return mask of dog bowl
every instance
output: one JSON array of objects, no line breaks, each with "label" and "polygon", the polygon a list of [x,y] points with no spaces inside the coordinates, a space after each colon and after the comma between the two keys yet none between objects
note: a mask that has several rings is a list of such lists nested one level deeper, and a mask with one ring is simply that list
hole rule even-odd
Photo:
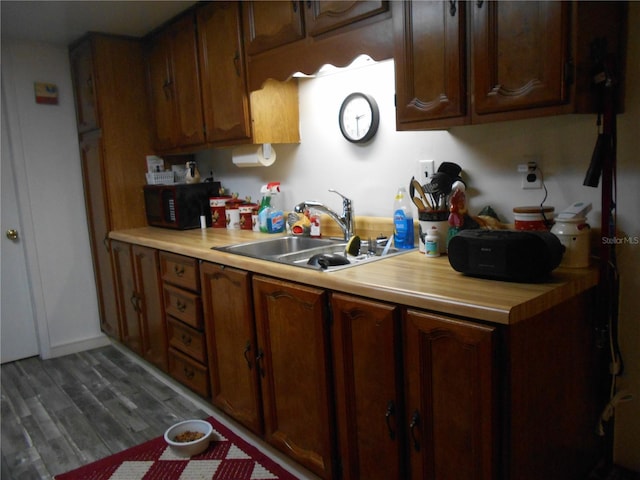
[{"label": "dog bowl", "polygon": [[[170,427],[164,434],[164,439],[174,453],[181,457],[190,457],[201,453],[207,449],[211,440],[213,440],[213,427],[209,422],[202,420],[187,420],[178,423]],[[180,437],[189,437],[189,434],[203,434],[200,438],[188,441],[180,441]]]}]

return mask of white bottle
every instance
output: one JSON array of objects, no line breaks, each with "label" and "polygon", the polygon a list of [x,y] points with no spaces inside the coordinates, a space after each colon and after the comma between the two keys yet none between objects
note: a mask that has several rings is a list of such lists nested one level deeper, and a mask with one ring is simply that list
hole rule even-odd
[{"label": "white bottle", "polygon": [[395,197],[393,218],[394,226],[394,247],[402,249],[409,249],[414,248],[414,233],[412,208],[407,191],[404,187],[400,187]]},{"label": "white bottle", "polygon": [[438,230],[436,226],[432,226],[426,233],[425,242],[425,255],[428,257],[439,257],[440,255]]}]

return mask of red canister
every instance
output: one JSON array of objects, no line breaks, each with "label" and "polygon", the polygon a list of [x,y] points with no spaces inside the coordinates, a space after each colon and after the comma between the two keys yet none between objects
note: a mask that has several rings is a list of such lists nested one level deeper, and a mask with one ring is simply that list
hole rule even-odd
[{"label": "red canister", "polygon": [[514,225],[516,230],[539,231],[550,230],[554,222],[554,207],[544,206],[524,206],[513,208],[514,218]]},{"label": "red canister", "polygon": [[247,230],[252,230],[252,214],[253,210],[258,208],[258,204],[246,203],[239,206],[240,224],[240,229]]},{"label": "red canister", "polygon": [[225,208],[226,202],[232,198],[230,196],[222,197],[210,197],[209,201],[210,205],[212,220],[212,228],[226,228],[226,217]]}]

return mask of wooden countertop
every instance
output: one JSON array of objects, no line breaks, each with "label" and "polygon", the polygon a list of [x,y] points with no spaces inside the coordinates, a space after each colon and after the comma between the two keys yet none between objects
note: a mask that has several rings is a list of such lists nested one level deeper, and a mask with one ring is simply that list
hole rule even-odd
[{"label": "wooden countertop", "polygon": [[210,248],[270,238],[275,235],[257,233],[243,230],[231,230],[210,228],[181,231],[151,227],[110,232],[110,238],[175,253],[287,280],[437,312],[500,324],[512,324],[535,315],[596,285],[598,280],[597,268],[571,269],[557,268],[547,283],[527,284],[472,278],[454,271],[445,255],[439,258],[427,258],[416,250],[380,261],[332,272],[322,272],[220,252]]}]

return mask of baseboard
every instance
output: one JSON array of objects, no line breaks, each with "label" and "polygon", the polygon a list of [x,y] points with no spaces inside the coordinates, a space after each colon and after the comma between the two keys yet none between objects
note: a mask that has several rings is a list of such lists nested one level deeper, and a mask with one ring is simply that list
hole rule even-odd
[{"label": "baseboard", "polygon": [[75,341],[59,345],[50,346],[49,353],[46,357],[42,357],[43,359],[54,358],[62,356],[81,352],[87,350],[103,347],[111,344],[109,339],[105,334],[100,334],[97,336]]}]

